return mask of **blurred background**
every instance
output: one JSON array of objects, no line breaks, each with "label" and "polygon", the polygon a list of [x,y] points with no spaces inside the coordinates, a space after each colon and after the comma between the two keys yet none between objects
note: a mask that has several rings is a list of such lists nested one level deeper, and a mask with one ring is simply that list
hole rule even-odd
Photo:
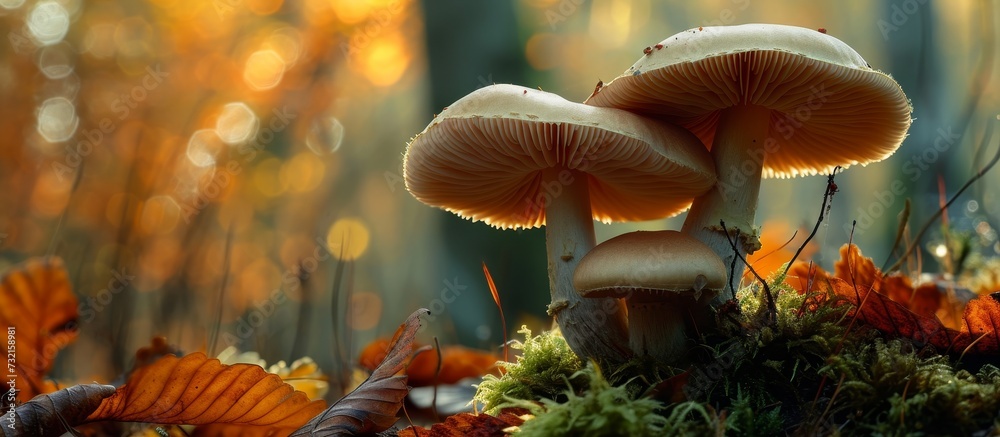
[{"label": "blurred background", "polygon": [[[916,229],[990,157],[996,146],[979,149],[984,130],[997,114],[994,22],[998,9],[988,1],[927,2],[914,0],[848,1],[711,0],[699,2],[636,0],[525,0],[494,2],[455,0],[152,0],[148,1],[0,0],[0,268],[43,254],[63,257],[81,302],[80,339],[61,354],[53,375],[64,380],[108,381],[130,365],[133,352],[158,334],[185,350],[217,353],[228,345],[259,352],[269,362],[310,355],[330,374],[342,374],[361,346],[392,331],[419,306],[434,310],[423,338],[496,350],[503,338],[497,311],[481,271],[485,261],[497,282],[511,333],[524,323],[541,330],[549,323],[543,311],[548,300],[543,230],[497,230],[420,204],[404,190],[401,165],[406,143],[445,106],[477,88],[496,82],[540,88],[582,102],[598,80],[611,81],[642,55],[642,49],[691,27],[763,22],[821,28],[855,48],[874,67],[895,76],[913,102],[915,120],[908,139],[891,159],[839,173],[830,215],[803,254],[830,268],[858,219],[853,239],[879,265],[888,257],[906,197],[912,200],[910,223]],[[798,231],[795,241],[755,264],[764,274],[785,263],[817,222],[827,178],[764,180],[756,223],[763,226],[764,254],[777,250]],[[995,229],[1000,212],[999,172],[988,174],[948,209],[948,227],[961,235],[973,257],[995,256],[1000,250]],[[955,246],[936,225],[920,246],[924,271],[940,273]],[[684,215],[662,221],[597,225],[598,241],[636,229],[679,229]],[[890,191],[897,180],[906,190]]]}]

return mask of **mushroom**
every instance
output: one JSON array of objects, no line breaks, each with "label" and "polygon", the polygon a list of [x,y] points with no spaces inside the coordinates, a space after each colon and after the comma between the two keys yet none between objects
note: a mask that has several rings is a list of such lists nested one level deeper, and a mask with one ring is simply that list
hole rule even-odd
[{"label": "mushroom", "polygon": [[617,299],[582,299],[572,286],[572,275],[580,259],[595,245],[593,219],[606,222],[650,220],[674,215],[684,210],[692,199],[714,186],[715,178],[710,156],[692,134],[675,126],[642,118],[629,112],[574,103],[548,92],[511,85],[492,85],[473,92],[448,107],[408,144],[404,165],[404,178],[408,191],[420,201],[499,228],[531,228],[545,225],[551,300],[547,312],[555,318],[570,347],[580,356],[619,364],[632,356],[626,345],[624,305]]},{"label": "mushroom", "polygon": [[836,38],[815,30],[781,25],[751,24],[735,26],[701,27],[676,34],[663,41],[614,81],[603,86],[585,102],[591,105],[624,109],[685,127],[699,137],[712,154],[718,175],[717,187],[695,200],[681,230],[708,244],[729,266],[737,255],[719,223],[724,221],[729,232],[736,233],[736,246],[741,256],[759,249],[759,239],[754,224],[761,176],[781,178],[829,173],[837,166],[864,165],[889,157],[903,141],[911,121],[911,106],[899,85],[891,77],[870,67],[852,48]]},{"label": "mushroom", "polygon": [[675,231],[639,231],[621,235],[599,244],[582,259],[574,275],[574,284],[579,293],[586,298],[624,297],[628,312],[629,346],[638,355],[649,355],[664,363],[678,364],[686,354],[685,320],[687,315],[705,307],[725,286],[727,274],[725,265],[712,249],[691,236]]}]

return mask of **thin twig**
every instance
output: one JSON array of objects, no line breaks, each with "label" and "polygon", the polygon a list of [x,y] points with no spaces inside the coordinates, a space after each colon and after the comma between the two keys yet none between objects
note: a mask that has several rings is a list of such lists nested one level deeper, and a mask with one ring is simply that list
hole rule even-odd
[{"label": "thin twig", "polygon": [[[945,205],[938,209],[936,213],[928,220],[916,235],[910,245],[909,244],[899,259],[883,273],[887,274],[897,269],[913,251],[919,244],[922,237],[930,227],[956,199],[962,195],[965,190],[989,171],[1000,159],[1000,147],[999,147],[991,160],[966,182],[948,201]],[[987,125],[987,133],[984,137],[983,142],[984,146],[991,141],[994,122]]]},{"label": "thin twig", "polygon": [[737,249],[735,240],[731,238],[724,222],[724,219],[719,221],[723,231],[737,256],[740,261],[744,263],[754,276],[761,282],[768,301],[768,323],[772,324],[776,323],[777,310],[776,305],[768,284],[756,271],[753,267],[749,265]]},{"label": "thin twig", "polygon": [[433,382],[432,395],[432,403],[431,405],[433,414],[436,422],[441,422],[441,421],[437,407],[437,400],[439,381],[439,377],[443,363],[443,359],[438,337],[434,335],[434,346],[437,356],[437,365],[435,370],[435,374]]},{"label": "thin twig", "polygon": [[795,230],[792,235],[785,243],[778,247],[757,258],[755,261],[755,263],[759,262],[776,253],[788,246],[796,238],[798,230]]},{"label": "thin twig", "polygon": [[841,169],[841,166],[836,166],[828,177],[827,187],[826,187],[820,212],[816,223],[812,231],[805,241],[800,246],[786,266],[783,275],[786,274],[791,266],[807,245],[816,234],[821,224],[826,213],[828,202],[832,204],[832,196],[838,191],[838,187],[834,181],[837,171]]}]

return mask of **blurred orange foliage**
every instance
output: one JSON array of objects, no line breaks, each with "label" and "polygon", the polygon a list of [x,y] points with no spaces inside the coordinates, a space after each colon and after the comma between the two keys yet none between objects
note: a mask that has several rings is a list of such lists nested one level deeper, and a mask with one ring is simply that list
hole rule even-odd
[{"label": "blurred orange foliage", "polygon": [[70,287],[62,261],[58,258],[33,258],[11,269],[0,278],[0,325],[7,327],[7,372],[14,384],[8,384],[9,389],[18,389],[17,398],[19,402],[26,402],[36,395],[55,391],[55,385],[45,380],[59,350],[76,340],[77,334],[78,302]]},{"label": "blurred orange foliage", "polygon": [[[439,384],[452,384],[469,377],[480,377],[488,373],[497,374],[498,370],[496,364],[501,358],[494,354],[487,352],[455,345],[442,347],[441,351],[442,361],[440,374],[435,377],[438,364],[437,354],[432,350],[418,354],[408,366],[407,371],[411,386],[418,387]],[[378,339],[367,345],[362,351],[359,358],[359,363],[363,369],[372,371],[384,357],[389,344],[389,339]],[[414,344],[413,350],[420,348],[420,344]]]}]

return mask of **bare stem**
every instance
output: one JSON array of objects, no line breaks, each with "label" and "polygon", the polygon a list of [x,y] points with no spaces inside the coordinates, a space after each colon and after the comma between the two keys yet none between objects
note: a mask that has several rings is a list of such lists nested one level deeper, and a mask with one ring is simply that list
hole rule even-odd
[{"label": "bare stem", "polygon": [[553,169],[546,172],[543,188],[547,194],[546,203],[546,240],[551,300],[548,311],[556,320],[568,344],[577,355],[584,358],[592,358],[601,362],[616,364],[625,363],[631,355],[628,349],[624,306],[621,299],[611,298],[583,299],[573,286],[573,275],[581,258],[595,246],[595,240],[587,176],[583,173],[562,169]]},{"label": "bare stem", "polygon": [[[738,258],[758,250],[760,245],[754,222],[759,193],[763,164],[767,151],[765,142],[769,131],[771,110],[756,106],[737,106],[726,109],[721,112],[711,152],[718,176],[716,187],[695,199],[681,231],[688,234],[709,245],[728,267]],[[739,256],[734,251],[727,238],[726,234],[719,225],[720,221],[725,221],[730,231],[736,239]],[[730,282],[739,277],[742,271],[742,264],[737,264],[737,268]],[[721,304],[725,299],[726,293],[719,293],[714,304]]]}]

